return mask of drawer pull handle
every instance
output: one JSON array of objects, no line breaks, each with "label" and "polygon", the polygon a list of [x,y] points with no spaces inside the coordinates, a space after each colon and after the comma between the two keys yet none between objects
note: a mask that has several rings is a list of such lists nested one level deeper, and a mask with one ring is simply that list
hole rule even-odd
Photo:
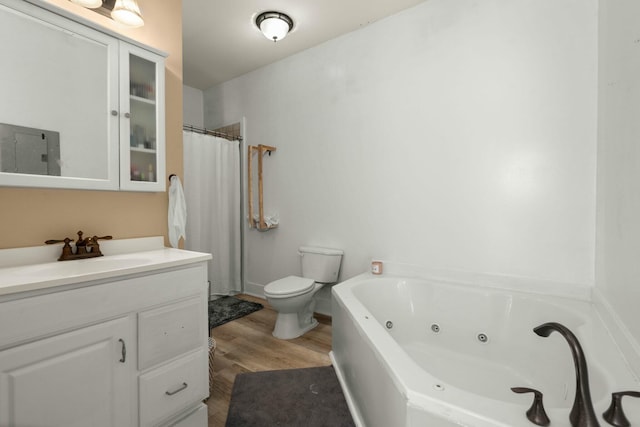
[{"label": "drawer pull handle", "polygon": [[122,356],[120,360],[118,360],[122,363],[125,363],[126,359],[126,345],[124,340],[122,339],[117,340],[122,343],[122,350],[121,352]]},{"label": "drawer pull handle", "polygon": [[172,392],[168,391],[165,392],[166,395],[171,396],[176,394],[184,390],[188,387],[188,384],[185,382],[183,382],[181,386],[179,388]]}]

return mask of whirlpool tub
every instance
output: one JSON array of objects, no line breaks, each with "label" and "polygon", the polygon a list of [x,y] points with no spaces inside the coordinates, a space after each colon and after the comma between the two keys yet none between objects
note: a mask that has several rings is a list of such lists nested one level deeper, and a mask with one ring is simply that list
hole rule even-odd
[{"label": "whirlpool tub", "polygon": [[[510,387],[528,387],[542,391],[544,406],[553,426],[570,426],[569,415],[575,397],[576,379],[572,356],[566,340],[557,332],[545,338],[536,335],[532,328],[547,322],[558,322],[569,328],[578,338],[586,355],[592,399],[601,426],[609,425],[601,418],[610,403],[612,391],[640,390],[640,386],[588,299],[557,297],[398,276],[363,274],[333,287],[333,348],[331,357],[357,425],[371,427],[447,427],[451,426],[504,427],[534,426],[525,415],[534,397],[530,394],[514,394]],[[633,425],[640,425],[640,399],[625,398],[624,411]]]}]

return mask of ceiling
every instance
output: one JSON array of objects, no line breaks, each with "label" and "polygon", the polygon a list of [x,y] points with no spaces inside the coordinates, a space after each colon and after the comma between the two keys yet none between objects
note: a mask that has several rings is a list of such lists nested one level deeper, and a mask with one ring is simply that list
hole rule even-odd
[{"label": "ceiling", "polygon": [[[271,0],[267,2],[263,0],[183,0],[183,78],[186,85],[203,90],[339,36],[358,29],[383,18],[420,3],[425,0]],[[254,25],[255,16],[265,11],[276,11],[286,13],[294,20],[294,28],[285,39],[276,43],[267,40]]]}]

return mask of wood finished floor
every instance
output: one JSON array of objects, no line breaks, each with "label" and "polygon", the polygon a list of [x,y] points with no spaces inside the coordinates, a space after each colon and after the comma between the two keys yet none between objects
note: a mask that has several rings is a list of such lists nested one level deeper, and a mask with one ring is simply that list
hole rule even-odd
[{"label": "wood finished floor", "polygon": [[238,298],[263,304],[264,309],[212,329],[213,336],[217,344],[214,356],[214,380],[210,398],[207,402],[209,419],[208,427],[225,427],[231,393],[235,377],[238,373],[323,366],[327,366],[331,364],[328,354],[331,349],[331,317],[319,315],[315,316],[319,323],[317,327],[303,336],[292,340],[279,340],[271,335],[277,314],[265,300],[247,295],[237,295]]}]

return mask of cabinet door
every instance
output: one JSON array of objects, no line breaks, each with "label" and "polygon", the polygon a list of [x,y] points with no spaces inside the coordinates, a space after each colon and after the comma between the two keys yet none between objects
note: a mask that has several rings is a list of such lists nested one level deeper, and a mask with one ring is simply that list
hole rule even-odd
[{"label": "cabinet door", "polygon": [[0,186],[45,187],[103,190],[117,190],[119,183],[118,134],[118,40],[108,35],[41,8],[39,2],[28,2],[20,0],[0,0],[0,79]]},{"label": "cabinet door", "polygon": [[120,187],[125,190],[144,191],[165,191],[165,136],[164,87],[164,59],[154,53],[120,42],[120,112],[121,120],[120,143]]},{"label": "cabinet door", "polygon": [[[135,358],[125,354],[123,346],[133,345],[130,319],[125,317],[12,348],[0,352],[0,425],[10,427],[51,427],[55,426],[76,427],[116,427],[132,425],[130,379],[134,372]],[[134,348],[130,348],[130,354],[135,353]]]}]

